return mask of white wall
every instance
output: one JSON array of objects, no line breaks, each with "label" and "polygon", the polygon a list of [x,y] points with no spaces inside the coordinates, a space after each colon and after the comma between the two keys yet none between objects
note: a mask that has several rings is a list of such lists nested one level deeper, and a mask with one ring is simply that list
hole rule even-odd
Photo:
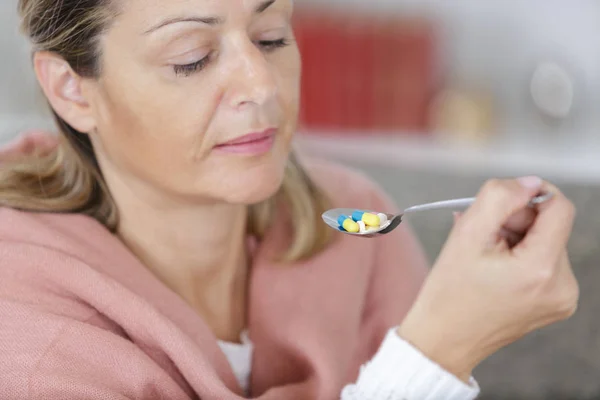
[{"label": "white wall", "polygon": [[19,32],[16,8],[16,0],[5,0],[0,2],[0,143],[4,142],[8,137],[24,129],[48,126],[44,122],[39,120],[39,116],[45,116],[45,104],[35,81],[32,70],[30,58],[30,50],[27,42]]},{"label": "white wall", "polygon": [[19,32],[15,0],[0,1],[0,114],[23,113],[31,110],[36,98],[37,89],[31,72],[30,53],[27,42]]}]

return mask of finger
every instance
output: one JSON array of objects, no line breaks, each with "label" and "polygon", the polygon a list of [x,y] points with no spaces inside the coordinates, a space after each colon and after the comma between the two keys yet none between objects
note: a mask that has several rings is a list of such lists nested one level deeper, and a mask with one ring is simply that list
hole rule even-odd
[{"label": "finger", "polygon": [[506,222],[503,227],[507,231],[509,231],[520,235],[524,235],[533,224],[537,215],[537,210],[530,207],[528,207],[518,211],[514,214],[510,216]]},{"label": "finger", "polygon": [[514,249],[517,253],[521,253],[537,259],[536,262],[541,258],[549,261],[558,259],[566,247],[572,231],[576,211],[573,203],[563,195],[558,188],[547,183],[544,190],[552,191],[554,194],[553,198],[546,202],[537,206],[538,210],[538,214],[532,226],[527,233],[522,241]]},{"label": "finger", "polygon": [[530,207],[525,208],[525,209],[518,211],[509,218],[499,233],[499,240],[505,240],[509,248],[512,248],[518,244],[524,237],[526,233],[533,223],[537,214],[536,210]]},{"label": "finger", "polygon": [[23,135],[19,135],[1,148],[0,149],[0,157],[4,158],[9,157],[13,155],[22,153],[26,151],[28,144],[26,137]]},{"label": "finger", "polygon": [[567,251],[566,250],[562,253],[557,270],[557,282],[559,294],[558,296],[560,304],[560,308],[563,313],[564,320],[570,317],[577,311],[580,292],[579,285],[575,276]]},{"label": "finger", "polygon": [[466,231],[465,235],[475,244],[486,247],[496,243],[500,230],[508,221],[511,216],[526,208],[530,199],[540,192],[543,182],[539,177],[526,177],[515,180],[489,180],[481,189],[474,203],[464,214],[461,219],[461,227]]},{"label": "finger", "polygon": [[542,326],[570,318],[577,310],[580,292],[579,285],[574,273],[569,258],[566,248],[562,253],[559,260],[557,261],[553,276],[552,285],[547,292],[548,298],[546,305],[549,309],[548,317],[542,322]]},{"label": "finger", "polygon": [[52,134],[44,131],[30,131],[28,132],[22,133],[0,149],[0,160],[5,160],[19,156],[30,155],[37,151],[44,155],[58,146],[59,142],[58,136]]},{"label": "finger", "polygon": [[27,149],[31,152],[37,151],[42,154],[45,154],[55,149],[59,144],[60,140],[58,136],[49,132],[43,131],[30,131],[25,134],[25,139],[27,142]]},{"label": "finger", "polygon": [[524,238],[524,234],[509,230],[505,228],[502,228],[499,233],[499,240],[505,240],[509,248],[513,248],[515,246]]}]

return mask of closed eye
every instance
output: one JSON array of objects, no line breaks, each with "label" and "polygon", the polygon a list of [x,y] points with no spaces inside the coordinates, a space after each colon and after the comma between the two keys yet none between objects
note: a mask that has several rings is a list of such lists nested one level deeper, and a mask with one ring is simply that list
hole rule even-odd
[{"label": "closed eye", "polygon": [[[176,76],[189,76],[204,69],[207,66],[211,59],[211,54],[198,61],[193,63],[182,65],[175,65],[173,66]],[[255,43],[266,52],[271,52],[289,45],[290,42],[284,38],[274,40],[260,40]]]},{"label": "closed eye", "polygon": [[210,60],[210,54],[198,61],[193,63],[182,65],[174,65],[173,67],[176,75],[179,76],[179,75],[188,76],[205,68]]},{"label": "closed eye", "polygon": [[275,40],[269,41],[266,40],[258,41],[258,45],[264,49],[268,51],[275,50],[275,49],[284,47],[288,45],[289,45],[289,41],[284,38],[283,38]]}]

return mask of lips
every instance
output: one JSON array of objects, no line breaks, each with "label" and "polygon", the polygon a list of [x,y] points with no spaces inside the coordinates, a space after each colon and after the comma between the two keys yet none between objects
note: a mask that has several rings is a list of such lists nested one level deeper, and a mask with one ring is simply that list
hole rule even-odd
[{"label": "lips", "polygon": [[275,138],[277,130],[274,127],[260,132],[254,132],[215,146],[214,150],[221,152],[253,155],[260,154],[267,152],[272,148]]},{"label": "lips", "polygon": [[237,145],[249,143],[262,140],[274,135],[276,129],[268,129],[261,132],[257,132],[248,134],[243,136],[221,144],[219,146]]}]

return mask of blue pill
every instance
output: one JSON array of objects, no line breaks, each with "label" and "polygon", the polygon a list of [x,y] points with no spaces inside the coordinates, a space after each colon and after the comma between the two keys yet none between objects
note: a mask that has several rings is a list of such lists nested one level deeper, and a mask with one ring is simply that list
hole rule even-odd
[{"label": "blue pill", "polygon": [[354,211],[352,214],[352,219],[356,222],[361,221],[364,213],[364,211]]}]

